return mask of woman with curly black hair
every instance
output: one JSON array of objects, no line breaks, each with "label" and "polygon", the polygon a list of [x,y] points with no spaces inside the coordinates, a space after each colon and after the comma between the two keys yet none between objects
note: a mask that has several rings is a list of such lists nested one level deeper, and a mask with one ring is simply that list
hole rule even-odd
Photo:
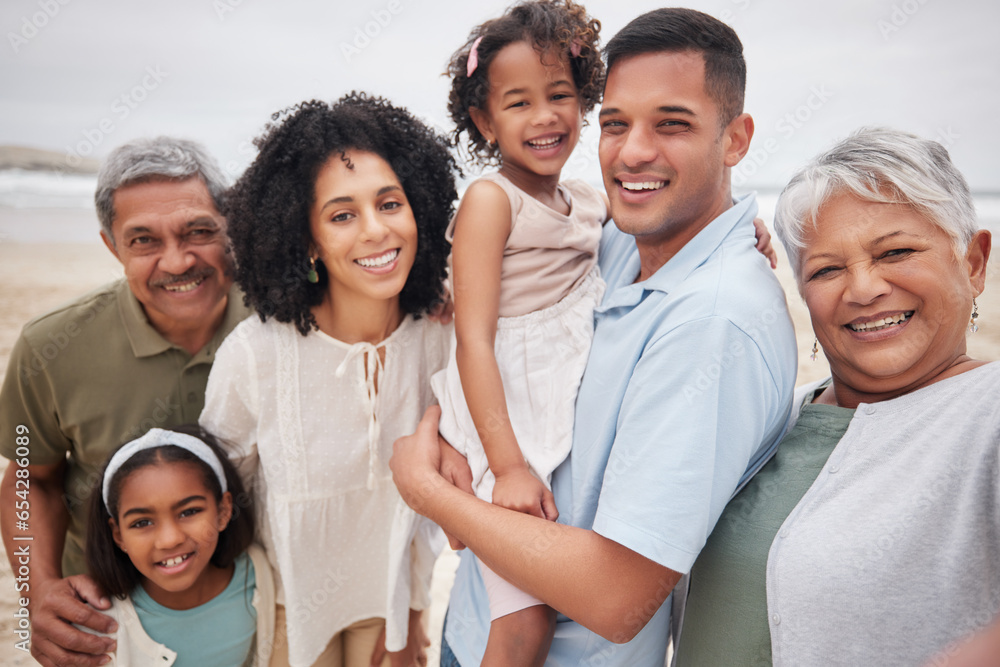
[{"label": "woman with curly black hair", "polygon": [[442,295],[449,246],[443,235],[453,210],[455,165],[444,140],[403,109],[363,94],[351,94],[333,104],[305,102],[277,115],[257,143],[259,155],[230,193],[226,212],[237,263],[236,278],[259,317],[243,321],[219,349],[209,381],[201,424],[227,442],[231,457],[242,460],[263,508],[262,537],[278,581],[277,637],[286,625],[288,644],[276,646],[272,665],[352,665],[389,664],[385,651],[403,651],[403,664],[418,664],[428,643],[420,622],[421,610],[429,605],[429,578],[441,536],[437,528],[405,507],[393,485],[387,464],[394,439],[413,432],[424,411],[433,401],[428,378],[446,364],[450,329],[423,317]]}]

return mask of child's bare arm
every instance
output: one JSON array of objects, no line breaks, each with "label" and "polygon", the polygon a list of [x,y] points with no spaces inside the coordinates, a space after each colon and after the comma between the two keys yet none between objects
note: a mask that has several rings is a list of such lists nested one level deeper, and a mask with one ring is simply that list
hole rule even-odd
[{"label": "child's bare arm", "polygon": [[503,385],[494,353],[494,344],[499,313],[501,267],[504,247],[510,231],[511,209],[506,194],[497,185],[487,182],[472,184],[463,199],[456,218],[453,246],[453,281],[457,345],[456,355],[466,401],[497,482],[494,492],[494,502],[508,508],[546,518],[555,518],[555,509],[551,494],[530,472],[515,437],[508,415]]}]

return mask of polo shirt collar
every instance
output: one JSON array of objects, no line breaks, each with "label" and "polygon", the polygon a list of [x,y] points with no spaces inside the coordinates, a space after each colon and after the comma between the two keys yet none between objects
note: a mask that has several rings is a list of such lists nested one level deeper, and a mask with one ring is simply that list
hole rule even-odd
[{"label": "polo shirt collar", "polygon": [[[745,221],[751,222],[756,215],[758,208],[754,194],[750,193],[734,200],[732,206],[713,220],[647,280],[637,283],[624,285],[608,296],[598,310],[603,311],[613,308],[635,306],[641,301],[646,291],[658,291],[668,293],[687,278],[693,271],[710,257],[737,225]],[[638,255],[634,255],[634,262],[638,272],[639,262]]]},{"label": "polo shirt collar", "polygon": [[[187,354],[185,350],[168,341],[150,324],[140,303],[129,287],[126,279],[122,279],[117,290],[117,297],[121,318],[135,358],[152,357],[172,349],[177,349]],[[222,323],[211,340],[191,358],[190,364],[204,361],[210,361],[227,333],[247,315],[245,309],[241,308],[242,294],[234,284],[228,295],[226,309]]]},{"label": "polo shirt collar", "polygon": [[230,332],[241,322],[254,312],[245,306],[243,301],[244,297],[243,293],[234,282],[228,294],[226,309],[222,322],[210,341],[194,356],[189,364],[202,363],[212,363],[216,352]]},{"label": "polo shirt collar", "polygon": [[148,357],[163,353],[174,346],[159,334],[157,330],[149,323],[141,304],[131,290],[126,279],[122,279],[119,284],[117,292],[119,310],[123,324],[134,354],[136,358]]}]

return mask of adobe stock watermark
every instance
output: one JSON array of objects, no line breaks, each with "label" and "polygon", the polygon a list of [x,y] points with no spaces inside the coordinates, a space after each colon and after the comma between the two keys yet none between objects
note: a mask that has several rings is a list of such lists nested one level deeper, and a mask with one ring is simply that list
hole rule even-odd
[{"label": "adobe stock watermark", "polygon": [[976,635],[987,628],[995,620],[1000,612],[1000,596],[995,595],[986,603],[987,609],[967,609],[955,626],[958,630],[955,634],[958,638],[951,642],[926,664],[930,667],[945,667],[950,664],[962,664],[960,660],[956,663],[952,659],[961,652],[963,648],[981,638]]},{"label": "adobe stock watermark", "polygon": [[946,148],[950,148],[962,137],[953,130],[951,126],[937,128],[935,136],[931,138],[936,141]]},{"label": "adobe stock watermark", "polygon": [[237,144],[237,153],[241,158],[241,160],[228,160],[224,166],[224,169],[228,176],[235,181],[242,175],[245,165],[249,164],[256,155],[256,149],[254,143],[253,138],[248,138]]},{"label": "adobe stock watermark", "polygon": [[124,122],[140,104],[146,100],[152,91],[156,90],[169,75],[157,65],[145,67],[145,74],[139,83],[113,100],[110,106],[110,115],[100,120],[95,127],[82,130],[83,139],[74,146],[66,146],[66,161],[69,166],[78,166],[82,161],[82,156],[90,156],[107,136],[114,132],[120,122]]},{"label": "adobe stock watermark", "polygon": [[226,15],[232,12],[243,3],[243,0],[213,0],[212,6],[219,20],[224,22]]},{"label": "adobe stock watermark", "polygon": [[744,336],[733,341],[728,348],[712,353],[710,361],[691,376],[683,388],[682,392],[689,405],[698,402],[703,394],[709,390],[714,391],[716,386],[721,383],[728,370],[742,363],[742,357],[749,352],[755,353],[757,346],[755,342],[759,337],[767,337],[769,329],[779,323],[788,321],[787,306],[783,295],[761,311],[753,321],[744,326]]},{"label": "adobe stock watermark", "polygon": [[86,308],[80,312],[80,317],[69,320],[61,330],[48,333],[48,341],[31,346],[31,356],[21,359],[18,370],[22,384],[27,386],[53,362],[96,317],[108,307],[117,302],[113,293],[103,293],[88,304]]},{"label": "adobe stock watermark", "polygon": [[393,20],[402,10],[401,0],[389,0],[384,8],[370,11],[372,20],[368,21],[362,26],[355,26],[352,42],[341,42],[339,46],[342,54],[349,64],[354,57],[361,54],[383,30],[389,26]]},{"label": "adobe stock watermark", "polygon": [[[720,12],[719,17],[724,23],[731,24],[738,16],[730,9],[725,9]],[[731,4],[736,6],[736,8],[742,12],[750,8],[751,2],[750,0],[731,0]]]},{"label": "adobe stock watermark", "polygon": [[[168,394],[162,397],[155,398],[148,406],[149,410],[140,422],[128,428],[117,438],[117,442],[129,442],[141,436],[153,428],[165,426],[172,417],[181,411],[181,405],[175,396]],[[93,471],[83,478],[78,478],[70,484],[69,479],[63,489],[62,500],[65,505],[71,512],[88,501],[93,491],[99,484],[101,480],[101,475],[99,471]],[[249,505],[245,494],[234,499],[237,509]]]},{"label": "adobe stock watermark", "polygon": [[897,32],[911,20],[927,2],[929,0],[905,0],[900,3],[894,3],[888,16],[879,19],[876,24],[884,40],[888,41],[893,34]]},{"label": "adobe stock watermark", "polygon": [[18,32],[9,31],[7,37],[15,54],[49,24],[52,19],[60,13],[63,7],[69,4],[71,0],[38,0],[37,5],[40,10],[30,15],[23,16]]},{"label": "adobe stock watermark", "polygon": [[[809,94],[803,103],[790,112],[785,113],[775,124],[775,131],[781,134],[786,143],[795,136],[834,95],[833,91],[829,90],[825,84],[811,86]],[[761,169],[773,155],[780,151],[783,144],[771,136],[758,145],[752,147],[744,158],[733,171],[733,185],[741,186]]]},{"label": "adobe stock watermark", "polygon": [[327,605],[331,600],[335,600],[343,587],[351,581],[351,576],[338,565],[336,570],[331,569],[327,570],[326,575],[321,585],[314,588],[308,598],[298,599],[286,607],[287,619],[296,623],[304,624],[320,609]]}]

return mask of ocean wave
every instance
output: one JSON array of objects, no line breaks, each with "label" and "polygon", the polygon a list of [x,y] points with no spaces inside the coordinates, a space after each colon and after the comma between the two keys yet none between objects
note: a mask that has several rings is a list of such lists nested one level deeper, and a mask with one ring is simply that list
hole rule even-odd
[{"label": "ocean wave", "polygon": [[95,175],[82,175],[12,169],[0,171],[0,205],[16,208],[92,208],[97,179]]},{"label": "ocean wave", "polygon": [[[93,210],[93,198],[97,180],[95,175],[81,175],[13,169],[0,171],[0,206],[19,209],[82,209]],[[1000,233],[1000,193],[973,193],[981,226]],[[767,223],[771,223],[778,195],[778,191],[760,191],[757,195],[759,214]]]}]

